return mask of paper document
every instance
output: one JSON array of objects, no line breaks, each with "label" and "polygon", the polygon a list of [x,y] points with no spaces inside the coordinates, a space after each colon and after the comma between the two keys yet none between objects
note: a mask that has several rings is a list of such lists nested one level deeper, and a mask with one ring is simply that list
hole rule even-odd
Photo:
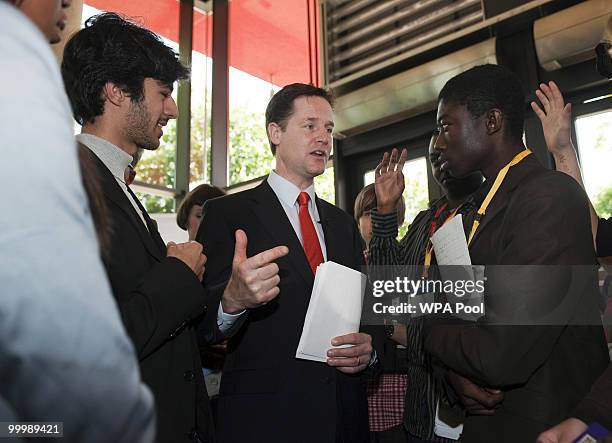
[{"label": "paper document", "polygon": [[327,361],[327,351],[332,348],[331,339],[338,336],[359,331],[366,276],[360,272],[334,262],[330,261],[320,264],[317,269],[314,283],[302,333],[296,353],[296,358],[325,362]]},{"label": "paper document", "polygon": [[462,432],[463,432],[463,417],[460,417],[448,408],[444,408],[441,411],[439,400],[436,407],[436,412],[434,430],[435,435],[452,440],[459,440]]},{"label": "paper document", "polygon": [[471,261],[466,238],[463,227],[462,215],[458,214],[447,222],[434,233],[431,238],[438,266],[453,265],[471,265]]}]

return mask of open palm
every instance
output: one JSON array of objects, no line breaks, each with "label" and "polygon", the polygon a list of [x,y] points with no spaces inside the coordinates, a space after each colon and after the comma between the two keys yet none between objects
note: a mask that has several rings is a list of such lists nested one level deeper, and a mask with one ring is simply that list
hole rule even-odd
[{"label": "open palm", "polygon": [[541,122],[545,138],[549,151],[554,154],[563,151],[571,146],[571,103],[565,104],[562,93],[554,82],[550,81],[548,85],[544,83],[540,84],[540,89],[536,90],[536,94],[542,105],[543,109],[535,102],[531,102],[531,106]]},{"label": "open palm", "polygon": [[407,150],[403,149],[400,156],[398,149],[393,149],[391,153],[385,152],[381,161],[375,171],[375,190],[377,201],[377,205],[379,212],[388,213],[393,211],[402,195],[405,186],[403,172],[402,172],[404,164],[407,158]]}]

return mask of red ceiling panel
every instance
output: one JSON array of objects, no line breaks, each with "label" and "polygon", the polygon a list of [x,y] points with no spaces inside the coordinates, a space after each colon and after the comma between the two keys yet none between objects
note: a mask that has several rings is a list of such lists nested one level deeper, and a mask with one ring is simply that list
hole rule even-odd
[{"label": "red ceiling panel", "polygon": [[[229,57],[230,65],[257,77],[280,86],[294,82],[311,82],[320,84],[316,74],[317,70],[318,30],[313,16],[318,13],[315,0],[231,0],[230,4],[230,52]],[[145,26],[168,39],[178,41],[179,2],[175,0],[85,0],[85,3],[99,10],[114,11],[135,18]],[[193,44],[196,51],[210,55],[212,17],[196,11],[194,15],[194,39]]]}]

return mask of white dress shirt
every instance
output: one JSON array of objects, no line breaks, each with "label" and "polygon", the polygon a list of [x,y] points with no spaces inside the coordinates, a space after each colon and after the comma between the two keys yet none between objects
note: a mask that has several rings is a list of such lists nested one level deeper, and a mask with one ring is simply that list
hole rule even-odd
[{"label": "white dress shirt", "polygon": [[299,217],[299,205],[297,199],[301,192],[306,192],[310,197],[308,204],[308,209],[316,231],[323,255],[323,260],[327,261],[327,254],[323,229],[315,200],[315,195],[314,184],[302,191],[300,188],[274,171],[270,171],[267,181],[279,200],[302,246],[303,242]]},{"label": "white dress shirt", "polygon": [[132,196],[128,191],[124,175],[126,169],[133,159],[133,157],[115,145],[104,139],[94,135],[82,133],[76,136],[76,140],[89,148],[111,172],[122,190],[143,223],[146,229],[148,228],[142,212]]}]

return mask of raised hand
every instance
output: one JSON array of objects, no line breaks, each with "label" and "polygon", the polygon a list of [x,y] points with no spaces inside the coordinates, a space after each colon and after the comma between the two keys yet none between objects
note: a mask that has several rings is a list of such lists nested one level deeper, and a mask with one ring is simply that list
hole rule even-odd
[{"label": "raised hand", "polygon": [[265,304],[277,296],[280,291],[278,285],[281,279],[278,275],[279,267],[274,261],[288,253],[288,247],[280,246],[266,250],[252,257],[247,258],[247,237],[245,232],[238,229],[235,233],[236,242],[232,266],[232,274],[223,295],[222,304],[225,313],[236,313],[250,308],[254,308]]},{"label": "raised hand", "polygon": [[[326,363],[342,372],[351,374],[363,371],[369,365],[372,352],[371,339],[370,335],[363,333],[353,333],[333,338],[331,344],[335,347],[327,351],[328,358]],[[339,348],[341,345],[348,346]]]},{"label": "raised hand", "polygon": [[535,102],[531,102],[531,106],[541,122],[548,149],[554,155],[573,148],[571,141],[571,103],[565,104],[563,96],[561,92],[555,83],[551,81],[548,84],[544,83],[540,84],[540,89],[536,90],[536,94],[543,107],[541,107]]},{"label": "raised hand", "polygon": [[377,202],[377,211],[382,214],[389,213],[395,209],[400,198],[402,198],[402,194],[405,186],[403,172],[402,172],[404,164],[407,158],[407,150],[403,149],[400,156],[398,149],[393,149],[391,153],[385,152],[381,162],[377,167],[375,171],[375,190]]},{"label": "raised hand", "polygon": [[204,265],[207,258],[202,252],[203,248],[201,244],[195,241],[191,241],[189,242],[177,244],[173,242],[169,242],[167,245],[167,256],[177,258],[187,265],[195,273],[197,278],[202,281],[203,276],[205,269]]}]

